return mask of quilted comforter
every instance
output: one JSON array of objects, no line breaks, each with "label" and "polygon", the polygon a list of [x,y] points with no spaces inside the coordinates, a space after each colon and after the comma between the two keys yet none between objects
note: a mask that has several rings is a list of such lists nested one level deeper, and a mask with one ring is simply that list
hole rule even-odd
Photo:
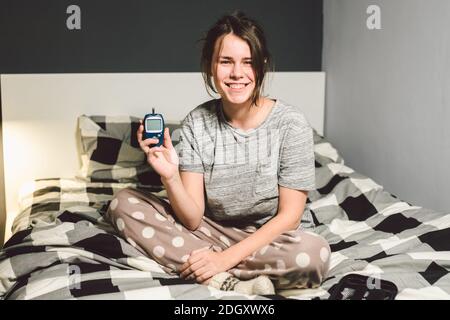
[{"label": "quilted comforter", "polygon": [[[313,218],[311,230],[321,235],[329,241],[332,251],[330,272],[320,288],[288,290],[277,292],[277,296],[248,296],[218,290],[166,274],[156,262],[144,255],[120,237],[103,217],[115,192],[127,186],[146,188],[140,185],[113,183],[95,183],[72,179],[58,178],[32,181],[22,188],[20,203],[21,211],[13,223],[13,235],[0,251],[0,299],[247,299],[328,299],[335,285],[347,274],[358,274],[393,282],[398,288],[396,299],[450,299],[450,214],[415,206],[399,199],[374,181],[346,166],[338,151],[323,137],[315,134],[316,178],[317,189],[308,193],[307,209]],[[163,197],[165,192],[154,192]]]}]

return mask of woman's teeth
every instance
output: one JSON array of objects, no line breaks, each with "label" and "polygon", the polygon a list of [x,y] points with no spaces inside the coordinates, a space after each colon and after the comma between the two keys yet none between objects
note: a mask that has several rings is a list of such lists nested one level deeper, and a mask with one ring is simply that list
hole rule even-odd
[{"label": "woman's teeth", "polygon": [[229,87],[235,89],[240,89],[245,87],[247,85],[245,84],[228,84]]}]

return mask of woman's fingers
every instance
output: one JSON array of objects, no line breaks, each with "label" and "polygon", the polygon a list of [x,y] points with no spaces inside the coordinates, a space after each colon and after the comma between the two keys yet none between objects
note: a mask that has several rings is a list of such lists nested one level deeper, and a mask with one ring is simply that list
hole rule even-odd
[{"label": "woman's fingers", "polygon": [[180,272],[180,276],[184,276],[191,273],[193,271],[192,268],[193,265],[202,259],[201,255],[200,257],[193,257],[189,258],[187,262],[186,262],[180,267],[179,272]]},{"label": "woman's fingers", "polygon": [[195,269],[191,274],[186,277],[186,279],[198,279],[200,277],[209,270],[209,267],[205,264]]},{"label": "woman's fingers", "polygon": [[138,128],[137,133],[137,139],[139,143],[140,144],[142,140],[143,132],[143,127],[142,122],[140,119],[141,124]]},{"label": "woman's fingers", "polygon": [[142,141],[142,143],[146,146],[153,145],[151,144],[156,144],[160,141],[158,139],[154,138],[149,138]]},{"label": "woman's fingers", "polygon": [[148,152],[145,153],[151,157],[149,158],[159,158],[162,154],[164,151],[165,150],[161,147],[154,147],[150,148],[146,147],[148,148]]},{"label": "woman's fingers", "polygon": [[[143,153],[149,154],[149,151],[156,147],[151,147],[151,145],[155,145],[158,141],[158,139],[149,138],[149,139],[144,140],[139,142],[140,144],[141,149],[145,152]],[[163,150],[158,150],[161,151]]]},{"label": "woman's fingers", "polygon": [[169,129],[167,126],[164,130],[164,138],[163,145],[167,148],[169,149],[173,147],[170,135]]},{"label": "woman's fingers", "polygon": [[201,270],[207,263],[207,261],[202,259],[194,263],[188,268],[183,272],[179,275],[182,277],[189,277],[193,278],[198,276],[196,275],[200,275],[202,274]]},{"label": "woman's fingers", "polygon": [[[186,262],[181,266],[179,270],[180,274],[184,274],[184,273],[187,269],[192,267],[195,264],[203,259],[204,254],[193,254],[195,253],[199,253],[204,250],[205,250],[205,248],[201,248],[201,249],[194,250],[190,255],[190,256]],[[188,272],[188,273],[192,272],[192,270]],[[206,249],[208,248],[207,246]]]}]

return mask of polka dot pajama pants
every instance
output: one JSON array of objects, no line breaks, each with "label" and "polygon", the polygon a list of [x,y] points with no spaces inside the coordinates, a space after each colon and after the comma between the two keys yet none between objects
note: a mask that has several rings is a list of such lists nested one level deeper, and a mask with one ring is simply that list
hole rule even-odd
[{"label": "polka dot pajama pants", "polygon": [[[222,251],[244,239],[257,230],[253,225],[242,229],[223,226],[207,217],[203,217],[201,224],[194,232],[185,228],[176,217],[168,201],[149,193],[130,188],[126,188],[118,192],[112,200],[107,213],[108,218],[122,236],[132,245],[158,262],[168,273],[176,274],[179,267],[186,262],[189,255],[193,250],[207,247],[217,252]],[[313,232],[298,230],[283,233],[270,244],[253,253],[233,268],[227,271],[243,280],[254,278],[259,275],[266,275],[270,277],[277,289],[295,288],[311,288],[318,287],[327,274],[329,266],[330,248],[326,240]]]}]

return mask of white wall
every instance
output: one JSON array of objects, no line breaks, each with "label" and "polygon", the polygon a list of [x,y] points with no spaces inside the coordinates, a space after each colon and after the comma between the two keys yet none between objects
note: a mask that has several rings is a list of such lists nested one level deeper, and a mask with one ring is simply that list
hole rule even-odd
[{"label": "white wall", "polygon": [[[405,200],[414,204],[445,212],[450,212],[450,200],[448,196],[450,176],[450,1],[446,0],[338,0],[324,0],[324,32],[323,69],[327,74],[325,135],[337,146],[349,166],[374,179],[392,193]],[[381,9],[381,30],[370,30],[366,27],[367,9],[368,5],[379,5]]]},{"label": "white wall", "polygon": [[[153,108],[164,114],[165,119],[169,122],[183,119],[186,114],[196,106],[212,98],[206,93],[201,73],[111,73],[109,74],[51,74],[1,75],[3,131],[3,141],[7,214],[5,239],[9,239],[12,222],[19,210],[18,203],[19,189],[24,183],[33,179],[57,177],[69,178],[75,176],[80,166],[76,141],[76,128],[78,116],[82,114],[95,115],[125,115],[142,116]],[[268,76],[266,94],[281,99],[298,107],[304,112],[311,124],[319,133],[323,133],[325,77],[324,72],[278,72]]]}]

